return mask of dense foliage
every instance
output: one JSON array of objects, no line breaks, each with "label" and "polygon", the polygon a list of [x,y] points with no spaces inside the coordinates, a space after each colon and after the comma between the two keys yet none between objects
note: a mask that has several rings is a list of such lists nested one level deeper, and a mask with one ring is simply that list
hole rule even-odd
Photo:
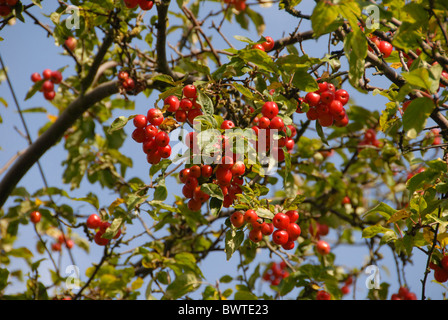
[{"label": "dense foliage", "polygon": [[[336,0],[227,0],[223,1],[115,0],[82,1],[0,0],[0,38],[8,51],[6,32],[22,23],[49,36],[70,65],[31,71],[21,82],[28,87],[28,94],[13,101],[3,96],[0,100],[10,111],[16,104],[25,129],[29,113],[42,114],[39,132],[24,131],[30,145],[9,161],[3,157],[0,184],[0,299],[275,299],[344,299],[370,267],[382,264],[384,249],[393,254],[390,270],[395,273],[397,292],[389,290],[391,284],[383,281],[353,299],[427,299],[427,286],[443,286],[448,279],[447,226],[448,96],[448,5],[445,0],[385,1]],[[54,146],[60,147],[64,158],[58,185],[48,184],[43,170],[40,189],[29,190],[23,176]],[[369,254],[364,264],[348,268],[336,262],[335,246],[345,245],[341,258],[361,243]],[[420,274],[421,287],[408,288],[405,269],[418,253],[426,259]],[[210,260],[219,266],[220,277],[208,280],[200,266]],[[75,267],[77,259],[87,260],[88,268],[66,270],[60,259],[67,256]],[[273,14],[283,35],[275,38],[264,22]],[[7,69],[2,60],[2,86],[14,92]],[[47,105],[20,110],[20,105],[41,97]],[[18,245],[25,229],[31,231],[30,244]],[[25,290],[13,291],[14,282],[25,282]],[[41,279],[50,267],[51,282]],[[229,270],[230,261],[237,261],[237,270]],[[23,260],[18,269],[13,260]],[[226,253],[217,259],[214,252]]]}]

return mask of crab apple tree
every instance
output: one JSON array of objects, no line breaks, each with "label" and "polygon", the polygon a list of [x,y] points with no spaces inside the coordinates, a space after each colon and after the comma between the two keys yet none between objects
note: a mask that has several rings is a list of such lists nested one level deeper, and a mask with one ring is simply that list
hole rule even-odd
[{"label": "crab apple tree", "polygon": [[[0,1],[1,62],[0,95],[0,140],[0,297],[5,299],[106,300],[189,300],[333,300],[350,299],[393,300],[439,299],[446,296],[448,273],[448,167],[448,43],[448,8],[445,0],[421,1],[253,1],[113,0],[69,1]],[[78,290],[66,285],[65,263],[79,268]],[[381,274],[373,288],[364,288],[364,276],[373,264]],[[81,13],[75,17],[67,10],[74,7]],[[379,16],[369,16],[372,5]]]}]

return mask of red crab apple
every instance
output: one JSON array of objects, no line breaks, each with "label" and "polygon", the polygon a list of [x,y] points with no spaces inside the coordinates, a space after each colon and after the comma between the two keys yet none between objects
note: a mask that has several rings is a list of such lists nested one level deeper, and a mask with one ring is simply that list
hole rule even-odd
[{"label": "red crab apple", "polygon": [[41,213],[38,211],[33,211],[32,213],[31,211],[30,218],[31,222],[35,224],[38,223],[41,219]]},{"label": "red crab apple", "polygon": [[326,255],[330,253],[330,246],[327,242],[323,240],[319,240],[316,244],[316,250],[322,255]]},{"label": "red crab apple", "polygon": [[86,224],[87,228],[91,229],[95,229],[101,226],[102,221],[99,215],[97,214],[91,214],[88,218],[86,222]]},{"label": "red crab apple", "polygon": [[65,41],[64,43],[65,45],[70,51],[74,51],[76,49],[77,43],[77,39],[71,36],[69,36]]}]

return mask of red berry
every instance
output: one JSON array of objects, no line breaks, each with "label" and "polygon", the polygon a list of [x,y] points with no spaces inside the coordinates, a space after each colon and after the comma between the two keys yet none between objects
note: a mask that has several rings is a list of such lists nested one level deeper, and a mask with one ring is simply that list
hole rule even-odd
[{"label": "red berry", "polygon": [[231,215],[230,220],[233,226],[237,227],[235,228],[239,228],[241,227],[245,224],[244,215],[243,213],[239,211],[236,211]]},{"label": "red berry", "polygon": [[67,38],[64,43],[67,48],[71,51],[74,51],[76,49],[77,43],[77,39],[71,36]]},{"label": "red berry", "polygon": [[441,260],[440,265],[441,267],[447,271],[448,271],[448,255],[445,255]]},{"label": "red berry", "polygon": [[52,72],[50,80],[55,84],[58,84],[62,82],[63,77],[60,71],[56,70]]},{"label": "red berry", "polygon": [[317,106],[321,98],[321,95],[315,92],[310,92],[306,94],[305,98],[304,98],[306,103],[311,107]]},{"label": "red berry", "polygon": [[349,95],[347,91],[343,89],[338,89],[335,93],[335,99],[339,101],[344,105],[348,102],[349,98]]},{"label": "red berry", "polygon": [[289,237],[287,232],[286,230],[282,230],[278,229],[274,231],[272,235],[273,242],[279,245],[283,245],[287,243],[289,241]]},{"label": "red berry", "polygon": [[234,176],[240,176],[244,174],[246,169],[245,166],[244,162],[240,161],[239,161],[232,165],[232,166],[230,170]]},{"label": "red berry", "polygon": [[185,111],[188,111],[192,109],[193,108],[193,104],[191,100],[187,98],[182,98],[180,102],[180,108]]},{"label": "red berry", "polygon": [[196,178],[200,178],[201,176],[201,167],[197,165],[194,165],[190,167],[190,173],[189,175],[194,177]]},{"label": "red berry", "polygon": [[46,81],[42,84],[42,90],[45,92],[49,92],[54,91],[54,85],[52,81],[48,80]]},{"label": "red berry", "polygon": [[[157,127],[151,124],[150,125],[146,125],[144,128],[144,132],[147,139],[152,139],[156,136],[159,131],[158,131]],[[147,119],[145,116],[146,122],[147,124]],[[143,122],[142,118],[141,120],[138,120]]]},{"label": "red berry", "polygon": [[128,79],[124,80],[122,84],[124,89],[129,90],[133,90],[135,87],[135,81],[131,78],[126,78]]},{"label": "red berry", "polygon": [[216,177],[218,181],[219,184],[225,185],[229,184],[232,179],[233,175],[230,169],[224,168],[226,167],[219,166],[217,170],[216,171]]},{"label": "red berry", "polygon": [[202,204],[201,202],[194,199],[190,199],[187,204],[188,208],[192,211],[197,211],[201,210]]},{"label": "red berry", "polygon": [[5,17],[9,15],[12,11],[10,7],[6,5],[0,5],[0,16],[1,16]]},{"label": "red berry", "polygon": [[102,236],[104,233],[99,230],[100,231],[97,231],[94,237],[94,240],[97,245],[104,246],[108,244],[109,243],[109,239],[102,238]]},{"label": "red berry", "polygon": [[290,240],[294,241],[295,240],[299,237],[301,233],[301,229],[299,225],[295,223],[290,223],[287,228],[286,230],[288,234]]},{"label": "red berry", "polygon": [[209,195],[201,190],[201,186],[198,185],[193,191],[193,199],[202,203],[206,202],[210,197]]},{"label": "red berry", "polygon": [[269,119],[273,119],[279,113],[279,109],[277,104],[276,103],[272,101],[267,101],[269,102],[265,102],[263,106],[262,105],[261,113],[266,117]]},{"label": "red berry", "polygon": [[42,73],[43,78],[47,80],[51,79],[52,71],[51,69],[45,69]]},{"label": "red berry", "polygon": [[448,281],[448,271],[438,266],[437,266],[434,271],[434,279],[438,282],[443,283],[447,281]]},{"label": "red berry", "polygon": [[190,84],[188,85],[186,85],[183,89],[183,94],[186,98],[195,99],[197,94],[197,90],[195,86]]},{"label": "red berry", "polygon": [[265,51],[264,46],[262,44],[258,43],[259,44],[252,45],[254,46],[251,48],[256,49],[263,51]]},{"label": "red berry", "polygon": [[151,0],[139,0],[139,5],[141,9],[146,11],[151,10],[154,4],[155,3]]},{"label": "red berry", "polygon": [[331,295],[327,292],[323,290],[319,290],[316,295],[316,299],[319,300],[331,300]]},{"label": "red berry", "polygon": [[270,126],[270,122],[269,118],[268,118],[264,116],[259,119],[259,128],[264,129],[268,129]]},{"label": "red berry", "polygon": [[284,245],[283,243],[282,248],[286,250],[292,250],[295,246],[295,242],[293,240],[288,240]]},{"label": "red berry", "polygon": [[193,195],[194,189],[193,189],[186,185],[184,185],[182,189],[182,193],[185,197],[189,199],[193,198]]},{"label": "red berry", "polygon": [[133,140],[139,143],[141,143],[145,141],[146,139],[146,134],[144,129],[142,128],[136,128],[131,135]]},{"label": "red berry", "polygon": [[322,255],[326,255],[330,253],[330,246],[327,242],[323,240],[319,240],[316,245],[316,249],[318,253]]},{"label": "red berry", "polygon": [[30,215],[30,219],[32,223],[36,224],[37,223],[41,220],[41,213],[38,211],[32,211]]},{"label": "red berry", "polygon": [[310,108],[306,113],[306,117],[307,115],[308,120],[317,120],[319,116],[317,112],[316,108],[312,107],[314,108]]},{"label": "red berry", "polygon": [[320,96],[320,102],[321,102],[328,105],[335,99],[335,93],[329,90],[326,91],[321,93]]},{"label": "red berry", "polygon": [[168,158],[171,156],[171,150],[172,150],[170,145],[169,144],[163,147],[159,147],[158,149],[158,152],[161,158],[167,159]]},{"label": "red berry", "polygon": [[31,77],[32,82],[37,82],[42,80],[42,79],[41,75],[37,72],[36,72],[32,74]]},{"label": "red berry", "polygon": [[265,235],[271,235],[273,233],[274,229],[274,225],[271,223],[263,222],[261,228],[261,232]]},{"label": "red berry", "polygon": [[73,248],[74,244],[74,241],[70,239],[69,239],[67,240],[66,240],[65,244],[68,249],[69,249]]},{"label": "red berry", "polygon": [[378,48],[385,58],[389,57],[393,50],[393,48],[392,44],[386,41],[380,41]]},{"label": "red berry", "polygon": [[142,145],[143,152],[147,154],[154,152],[158,150],[158,147],[156,143],[155,139],[149,139],[145,141],[144,141]]},{"label": "red berry", "polygon": [[256,243],[261,241],[263,236],[261,230],[257,229],[252,229],[249,233],[249,239],[254,242]]},{"label": "red berry", "polygon": [[221,125],[221,129],[228,130],[226,129],[231,129],[235,127],[235,124],[230,120],[224,120],[222,124]]},{"label": "red berry", "polygon": [[156,144],[160,147],[164,147],[168,145],[170,141],[169,134],[164,131],[159,131],[155,137],[155,140]]},{"label": "red berry", "polygon": [[293,223],[297,221],[299,217],[299,215],[298,211],[294,210],[290,210],[284,213],[289,217],[290,224],[291,223]]},{"label": "red berry", "polygon": [[270,128],[273,129],[282,130],[284,128],[284,124],[283,119],[277,116],[276,116],[270,120]]},{"label": "red berry", "polygon": [[265,51],[269,51],[273,49],[275,44],[275,43],[272,37],[268,36],[265,37],[266,40],[262,45]]},{"label": "red berry", "polygon": [[91,214],[88,218],[86,222],[86,224],[87,228],[92,229],[96,229],[100,227],[102,221],[101,220],[100,216],[96,214]]},{"label": "red berry", "polygon": [[289,217],[285,214],[280,212],[276,214],[275,215],[272,220],[274,227],[276,227],[278,229],[283,229],[283,230],[287,229],[290,223]]},{"label": "red berry", "polygon": [[164,99],[164,105],[166,105],[168,106],[167,110],[170,112],[175,112],[179,109],[180,105],[180,101],[179,100],[176,96],[172,95],[171,95]]},{"label": "red berry", "polygon": [[56,95],[55,91],[44,91],[44,97],[45,99],[50,101],[54,99],[55,97],[55,93]]},{"label": "red berry", "polygon": [[191,125],[192,124],[194,123],[194,119],[198,116],[202,115],[203,114],[201,110],[202,109],[193,109],[187,112],[187,118]]},{"label": "red berry", "polygon": [[127,8],[131,9],[135,8],[139,4],[139,0],[124,0],[124,3]]},{"label": "red berry", "polygon": [[206,178],[208,178],[212,176],[213,172],[213,168],[209,165],[203,165],[201,168],[201,175]]},{"label": "red berry", "polygon": [[163,122],[164,118],[162,111],[158,109],[154,108],[150,109],[149,109],[147,114],[147,118],[150,123],[156,126],[158,126]]},{"label": "red berry", "polygon": [[184,122],[187,120],[187,113],[183,110],[177,110],[175,113],[175,117],[176,121],[183,123]]},{"label": "red berry", "polygon": [[57,242],[55,243],[53,243],[51,247],[52,250],[55,251],[61,251],[61,244]]},{"label": "red berry", "polygon": [[244,214],[244,220],[249,223],[253,224],[254,222],[258,220],[258,214],[252,209],[248,209]]},{"label": "red berry", "polygon": [[147,119],[145,115],[143,115],[139,114],[141,115],[136,115],[133,120],[133,123],[135,127],[140,128],[144,128],[147,124]]},{"label": "red berry", "polygon": [[118,74],[118,79],[123,82],[129,78],[129,73],[125,71],[121,70],[120,70]]}]

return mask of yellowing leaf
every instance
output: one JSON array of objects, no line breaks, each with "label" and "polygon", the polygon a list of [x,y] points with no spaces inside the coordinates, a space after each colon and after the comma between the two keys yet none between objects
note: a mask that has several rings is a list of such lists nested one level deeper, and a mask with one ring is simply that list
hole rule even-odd
[{"label": "yellowing leaf", "polygon": [[39,206],[43,204],[43,203],[40,199],[36,197],[35,202],[36,206]]},{"label": "yellowing leaf", "polygon": [[118,198],[113,202],[112,202],[108,209],[110,215],[112,215],[113,212],[116,207],[123,203],[124,203],[124,199],[120,198]]},{"label": "yellowing leaf", "polygon": [[132,284],[131,286],[132,290],[136,290],[140,289],[144,282],[144,280],[140,277],[138,277]]},{"label": "yellowing leaf", "polygon": [[57,120],[58,116],[52,115],[48,114],[50,115],[47,115],[47,118],[53,123]]},{"label": "yellowing leaf", "polygon": [[403,209],[396,212],[389,218],[387,222],[389,223],[393,223],[399,221],[399,220],[408,218],[410,216],[410,212],[408,210],[404,209]]},{"label": "yellowing leaf", "polygon": [[395,69],[401,68],[402,66],[401,62],[396,62],[398,63],[392,63],[390,66]]}]

